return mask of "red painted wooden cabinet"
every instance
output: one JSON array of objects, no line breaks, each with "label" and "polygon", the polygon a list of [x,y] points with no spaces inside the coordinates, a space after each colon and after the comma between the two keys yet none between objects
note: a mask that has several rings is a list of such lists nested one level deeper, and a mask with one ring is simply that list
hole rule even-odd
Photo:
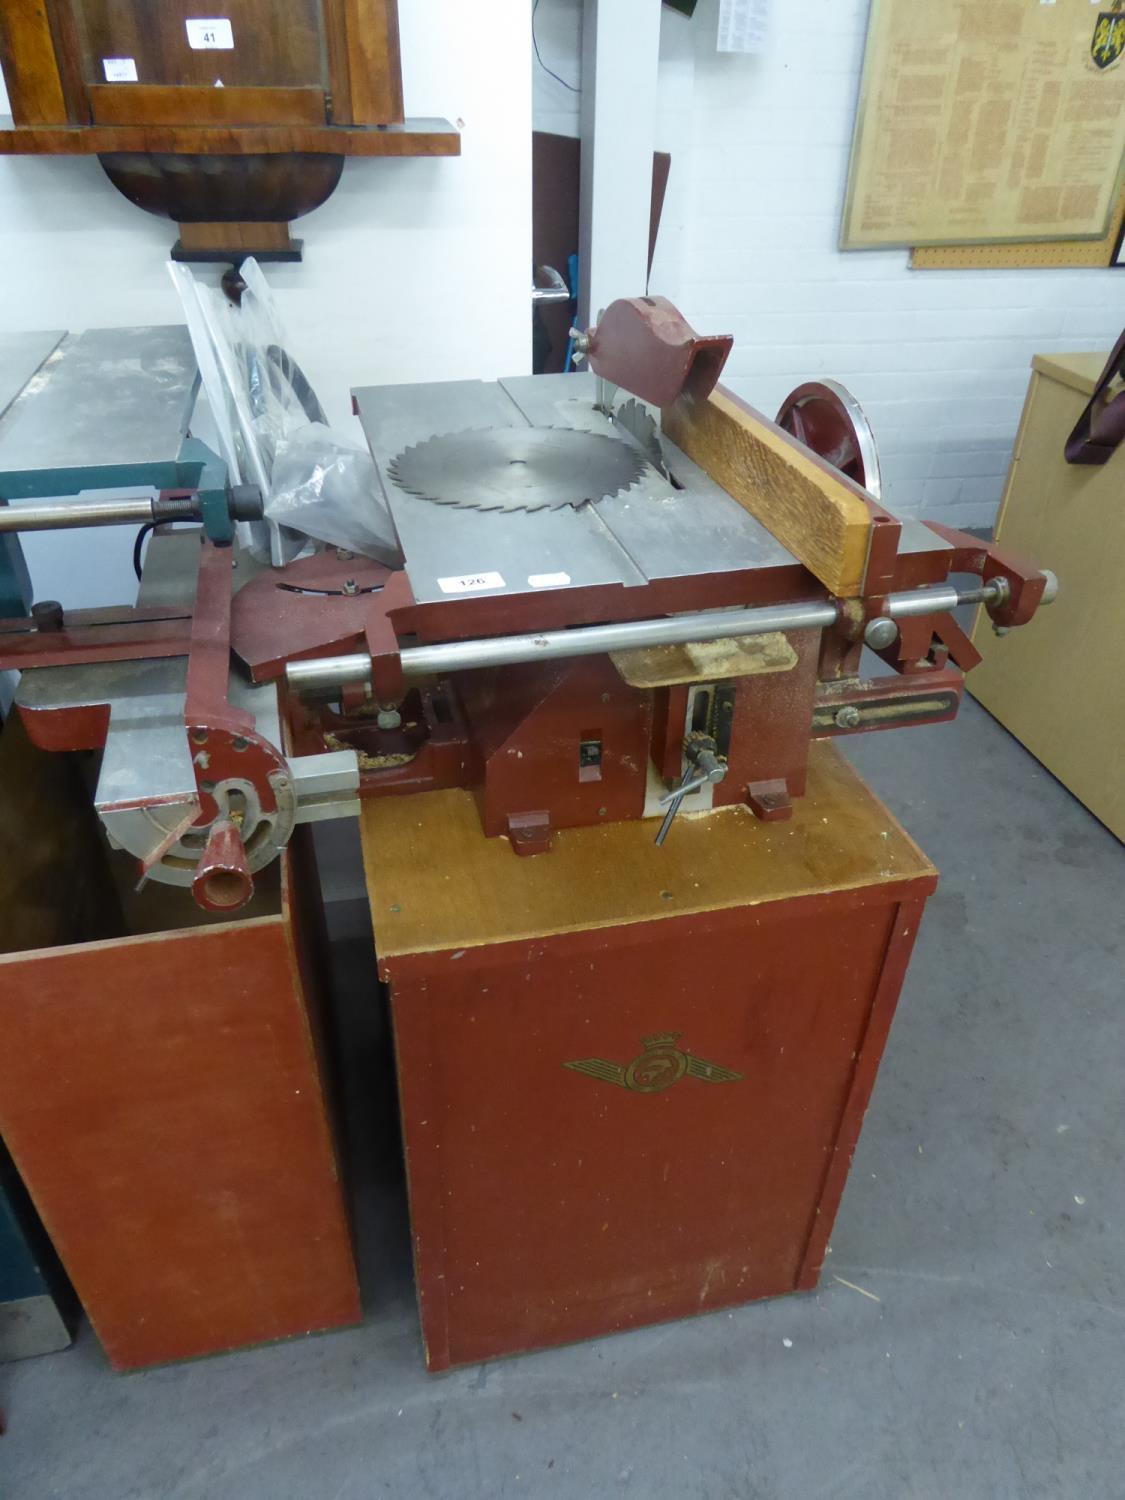
[{"label": "red painted wooden cabinet", "polygon": [[604,1334],[815,1285],[926,897],[936,885],[935,871],[831,745],[816,745],[807,793],[786,823],[762,823],[737,807],[702,819],[680,818],[662,851],[653,846],[654,824],[636,822],[561,831],[550,854],[517,860],[504,841],[483,838],[473,798],[457,791],[372,802],[364,811],[364,841],[378,950],[393,1009],[419,1302],[427,1360],[433,1370]]},{"label": "red painted wooden cabinet", "polygon": [[253,905],[239,921],[209,921],[184,890],[150,885],[140,897],[131,891],[132,862],[107,852],[81,781],[78,758],[35,751],[13,717],[0,738],[0,1130],[91,1321],[116,1369],[131,1369],[358,1322],[360,1310],[350,1237],[318,1055],[315,968],[307,929],[316,913],[315,885],[301,881],[301,847],[261,877]]}]

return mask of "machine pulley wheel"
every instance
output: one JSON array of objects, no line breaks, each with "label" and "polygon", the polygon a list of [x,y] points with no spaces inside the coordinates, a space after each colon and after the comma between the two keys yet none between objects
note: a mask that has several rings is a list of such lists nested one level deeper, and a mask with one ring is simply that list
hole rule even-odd
[{"label": "machine pulley wheel", "polygon": [[859,403],[843,385],[831,379],[799,385],[783,402],[776,418],[777,424],[870,494],[875,500],[881,500],[882,486],[878,451],[871,427]]}]

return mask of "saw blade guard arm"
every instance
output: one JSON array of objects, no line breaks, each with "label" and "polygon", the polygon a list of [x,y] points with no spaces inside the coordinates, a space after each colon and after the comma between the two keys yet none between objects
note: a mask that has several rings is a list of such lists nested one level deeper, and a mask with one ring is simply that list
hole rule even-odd
[{"label": "saw blade guard arm", "polygon": [[613,386],[621,387],[652,405],[663,408],[670,405],[683,393],[701,401],[708,397],[717,384],[734,342],[731,335],[698,336],[671,302],[661,296],[619,299],[609,306],[594,327],[579,335],[575,343],[595,374]]}]

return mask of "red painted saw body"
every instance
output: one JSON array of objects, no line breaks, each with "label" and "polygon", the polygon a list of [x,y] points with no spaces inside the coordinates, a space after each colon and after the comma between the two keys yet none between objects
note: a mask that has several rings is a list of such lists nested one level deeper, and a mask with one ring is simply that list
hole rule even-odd
[{"label": "red painted saw body", "polygon": [[[208,764],[199,770],[200,823],[213,819],[207,788],[217,775],[249,774],[268,804],[288,754],[352,747],[360,756],[363,794],[394,796],[456,785],[477,791],[485,833],[508,836],[519,853],[548,849],[553,829],[642,816],[652,767],[665,780],[676,776],[691,701],[688,686],[630,687],[607,657],[473,672],[419,684],[405,681],[399,656],[404,642],[436,642],[510,635],[709,609],[825,599],[826,591],[799,563],[656,582],[416,603],[405,572],[330,551],[260,574],[231,600],[229,550],[203,546],[195,610],[131,610],[63,615],[62,628],[43,633],[29,621],[0,624],[0,669],[185,654],[189,660],[185,732]],[[1042,599],[1046,578],[1036,567],[976,538],[933,524],[934,546],[898,554],[899,524],[868,496],[874,526],[867,596],[839,601],[836,627],[793,633],[793,667],[782,673],[746,676],[714,685],[727,778],[714,790],[715,806],[745,801],[762,818],[784,817],[803,791],[811,740],[952,718],[960,702],[962,673],[976,664],[976,652],[948,612],[904,619],[893,643],[879,650],[893,674],[870,681],[859,672],[865,627],[886,612],[886,595],[967,574],[1006,583],[1004,602],[992,610],[997,626],[1025,624]],[[699,337],[664,298],[639,298],[613,304],[587,338],[590,365],[600,377],[664,406],[686,391],[700,401],[713,390],[732,343],[728,337]],[[288,746],[269,746],[228,703],[227,680],[232,654],[255,682],[282,682],[288,662],[365,650],[374,664],[369,689],[346,688],[330,703],[287,701]],[[26,716],[35,743],[54,749],[97,747],[109,717],[88,706],[82,710]],[[846,433],[837,424],[824,442],[847,469],[856,457]],[[791,423],[812,438],[797,391]]]}]

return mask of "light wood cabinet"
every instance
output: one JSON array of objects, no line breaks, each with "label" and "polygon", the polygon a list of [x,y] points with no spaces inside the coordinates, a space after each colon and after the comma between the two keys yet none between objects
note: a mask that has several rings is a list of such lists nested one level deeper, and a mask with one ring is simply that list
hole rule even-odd
[{"label": "light wood cabinet", "polygon": [[985,660],[967,679],[968,690],[1120,839],[1125,839],[1125,521],[1125,447],[1102,466],[1072,466],[1064,460],[1064,443],[1091,395],[1107,356],[1102,354],[1036,356],[998,524],[998,541],[1058,574],[1060,589],[1057,601],[1039,613],[1029,627],[997,639],[983,610],[976,623],[974,642]]}]

